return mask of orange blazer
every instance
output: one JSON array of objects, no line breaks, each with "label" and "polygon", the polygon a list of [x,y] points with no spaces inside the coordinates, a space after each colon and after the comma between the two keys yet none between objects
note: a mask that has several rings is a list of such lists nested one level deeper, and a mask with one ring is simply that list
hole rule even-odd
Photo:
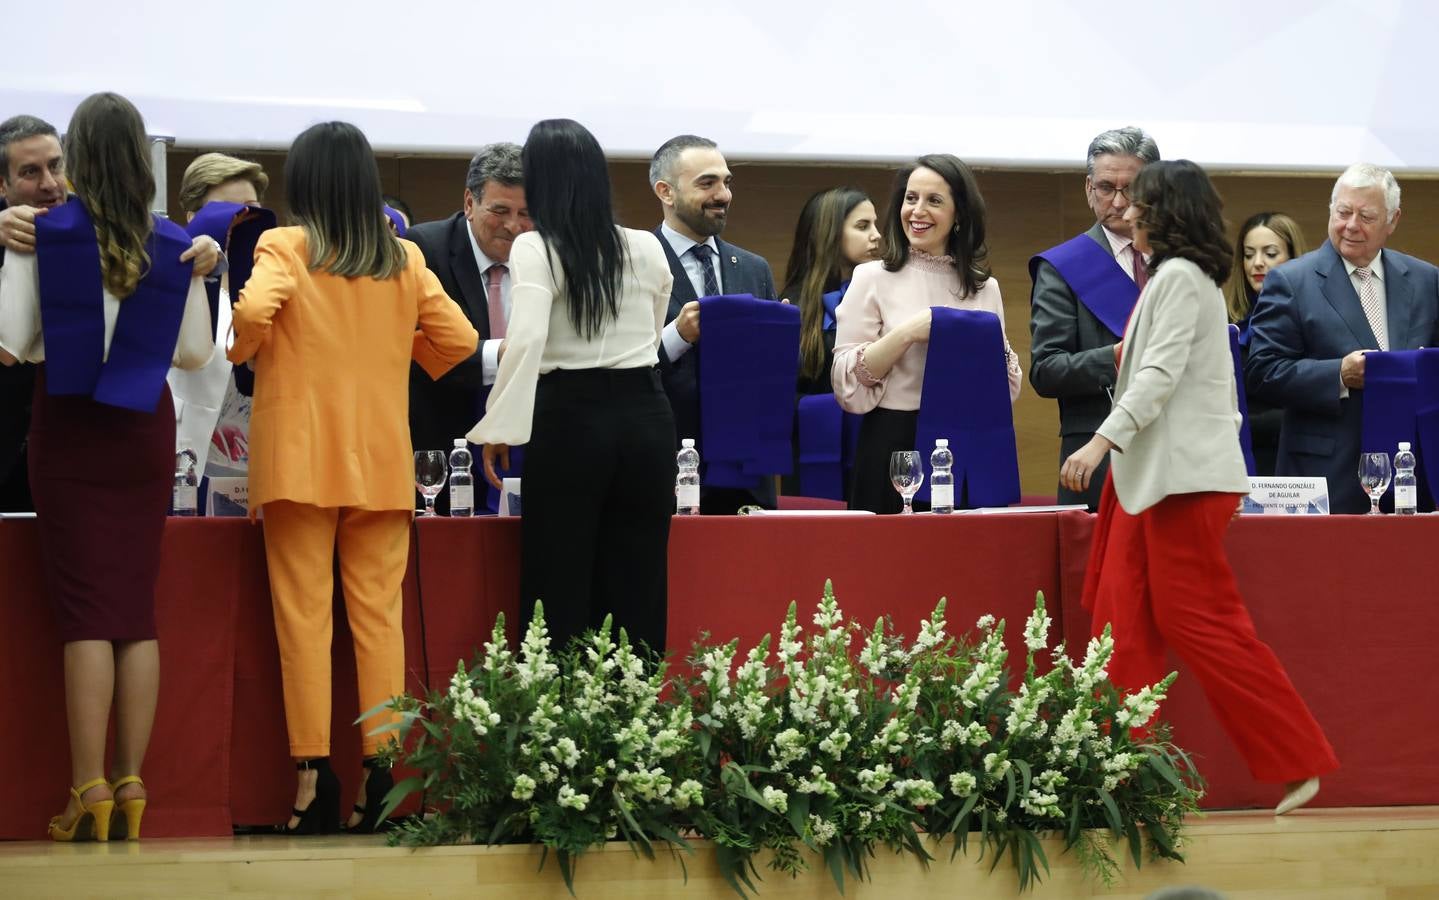
[{"label": "orange blazer", "polygon": [[415,244],[402,240],[408,256],[404,270],[393,279],[347,278],[309,268],[306,236],[299,226],[266,231],[257,245],[254,270],[233,311],[234,343],[227,356],[235,364],[254,358],[256,376],[249,436],[248,506],[252,515],[268,501],[285,500],[322,507],[351,507],[373,510],[409,510],[414,508],[413,458],[409,432],[408,390],[411,358],[435,379],[475,352],[479,336],[458,305],[445,292]]}]

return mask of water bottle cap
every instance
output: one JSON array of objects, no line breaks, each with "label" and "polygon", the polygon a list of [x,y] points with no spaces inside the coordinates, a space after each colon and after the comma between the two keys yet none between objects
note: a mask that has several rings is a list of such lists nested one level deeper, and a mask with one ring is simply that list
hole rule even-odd
[{"label": "water bottle cap", "polygon": [[941,438],[936,440],[936,448],[947,448],[949,444],[948,439]]},{"label": "water bottle cap", "polygon": [[1399,450],[1403,451],[1407,451],[1411,449],[1411,445],[1410,442],[1399,442],[1398,445]]},{"label": "water bottle cap", "polygon": [[695,445],[695,440],[691,438],[683,438],[681,444],[682,442],[682,448],[693,448]]},{"label": "water bottle cap", "polygon": [[455,438],[453,444],[454,448],[465,448],[467,444],[466,438]]}]

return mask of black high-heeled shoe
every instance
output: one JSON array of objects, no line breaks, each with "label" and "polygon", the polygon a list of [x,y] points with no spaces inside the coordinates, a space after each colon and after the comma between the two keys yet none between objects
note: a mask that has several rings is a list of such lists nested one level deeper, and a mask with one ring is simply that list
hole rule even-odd
[{"label": "black high-heeled shoe", "polygon": [[377,757],[365,757],[362,762],[363,767],[369,771],[364,790],[365,804],[355,804],[354,811],[362,816],[360,822],[347,828],[348,832],[354,834],[371,834],[385,830],[390,824],[388,819],[382,821],[379,817],[384,804],[384,799],[394,785],[392,770]]},{"label": "black high-heeled shoe", "polygon": [[330,767],[328,758],[324,757],[297,762],[296,771],[314,770],[317,774],[315,797],[305,810],[292,809],[292,814],[300,820],[292,829],[287,823],[276,827],[276,834],[290,836],[332,834],[339,830],[340,787],[338,778]]}]

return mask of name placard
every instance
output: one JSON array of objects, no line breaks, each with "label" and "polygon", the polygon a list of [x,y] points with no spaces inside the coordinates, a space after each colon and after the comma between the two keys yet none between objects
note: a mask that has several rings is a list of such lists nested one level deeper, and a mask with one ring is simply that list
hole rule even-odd
[{"label": "name placard", "polygon": [[1249,477],[1250,492],[1242,502],[1242,514],[1287,515],[1327,515],[1330,511],[1327,481],[1324,477],[1307,478],[1291,477]]}]

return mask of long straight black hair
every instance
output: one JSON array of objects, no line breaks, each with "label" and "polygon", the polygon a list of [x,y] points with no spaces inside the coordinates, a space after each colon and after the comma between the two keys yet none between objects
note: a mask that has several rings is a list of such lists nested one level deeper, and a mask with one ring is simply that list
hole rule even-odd
[{"label": "long straight black hair", "polygon": [[383,280],[399,274],[406,264],[406,251],[393,234],[385,215],[378,166],[367,138],[355,125],[334,120],[309,127],[294,140],[284,166],[286,196],[291,216],[304,228],[309,250],[309,266],[343,277],[368,276]]},{"label": "long straight black hair", "polygon": [[590,340],[598,333],[605,321],[618,317],[619,294],[625,260],[624,248],[614,222],[608,171],[603,151],[594,136],[582,125],[568,118],[539,121],[530,131],[522,151],[526,201],[536,229],[545,241],[548,254],[560,261],[568,300],[568,318],[578,334]]}]

